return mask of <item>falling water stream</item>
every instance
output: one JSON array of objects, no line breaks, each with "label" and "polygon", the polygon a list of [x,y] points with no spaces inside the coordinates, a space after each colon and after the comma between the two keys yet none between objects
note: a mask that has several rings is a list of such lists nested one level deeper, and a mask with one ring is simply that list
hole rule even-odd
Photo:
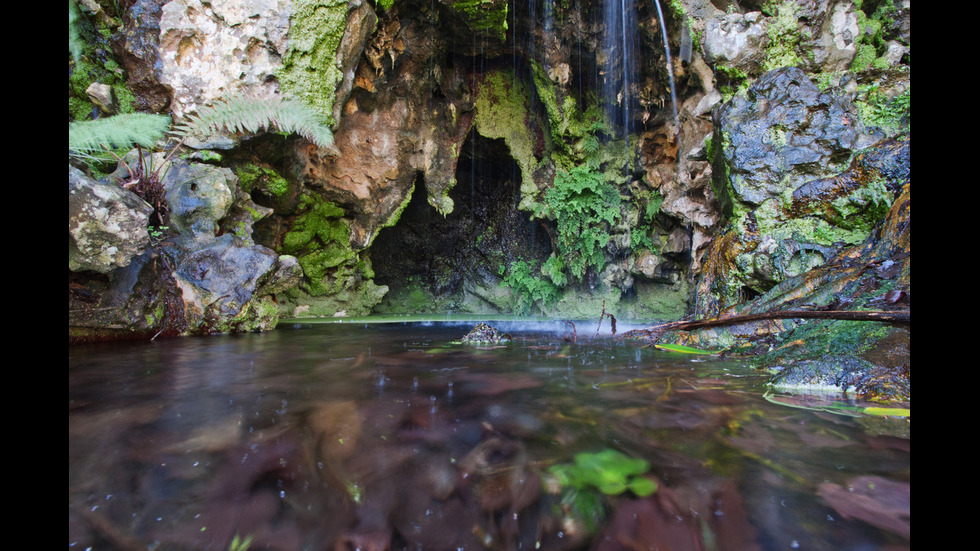
[{"label": "falling water stream", "polygon": [[[836,402],[788,396],[765,398],[767,376],[740,359],[664,353],[642,343],[612,339],[607,322],[599,331],[595,322],[494,322],[512,338],[508,343],[456,344],[471,322],[294,324],[270,333],[162,340],[150,343],[78,346],[69,349],[69,547],[77,549],[229,549],[234,536],[252,537],[252,549],[583,549],[603,541],[632,541],[643,548],[702,549],[909,549],[910,421],[855,415],[839,395]],[[645,498],[626,490],[606,495],[587,485],[574,492],[556,485],[556,468],[600,454],[642,460],[644,467],[629,476],[655,482],[657,493]]]},{"label": "falling water stream", "polygon": [[662,10],[661,5],[659,0],[654,0],[656,6],[662,34],[666,58],[667,72],[669,81],[673,119],[675,123],[679,122],[676,94],[676,90],[673,72],[673,66],[666,25]]},{"label": "falling water stream", "polygon": [[618,114],[612,118],[614,122],[621,122],[626,137],[630,135],[632,128],[631,104],[633,100],[631,86],[637,63],[635,52],[637,39],[636,8],[633,0],[607,0],[604,2],[603,17],[606,31],[603,43],[605,60],[603,93],[609,105],[618,106]]}]

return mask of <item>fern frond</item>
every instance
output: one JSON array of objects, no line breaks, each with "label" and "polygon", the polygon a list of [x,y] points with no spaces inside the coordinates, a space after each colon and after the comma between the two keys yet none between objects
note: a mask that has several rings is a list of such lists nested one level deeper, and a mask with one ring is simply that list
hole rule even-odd
[{"label": "fern frond", "polygon": [[78,29],[78,21],[81,17],[75,4],[75,0],[69,0],[69,23],[68,27],[69,33],[69,50],[72,56],[76,61],[81,58],[83,46],[83,42]]},{"label": "fern frond", "polygon": [[299,134],[321,147],[330,147],[333,143],[333,135],[325,119],[312,108],[301,102],[279,98],[234,97],[218,101],[212,106],[202,108],[174,130],[179,137],[194,136],[205,136],[212,133],[224,131],[236,133],[254,133],[271,129]]},{"label": "fern frond", "polygon": [[166,116],[140,113],[122,114],[111,117],[89,121],[78,121],[69,123],[69,149],[81,151],[101,149],[103,147],[130,147],[134,144],[150,148],[159,140],[164,137],[170,126],[170,118]]}]

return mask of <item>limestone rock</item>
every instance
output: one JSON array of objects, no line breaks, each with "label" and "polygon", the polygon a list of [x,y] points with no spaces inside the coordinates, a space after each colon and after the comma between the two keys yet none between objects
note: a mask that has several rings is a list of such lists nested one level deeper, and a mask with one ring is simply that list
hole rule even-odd
[{"label": "limestone rock", "polygon": [[149,235],[147,231],[148,219],[153,210],[151,206],[131,192],[121,187],[92,180],[77,169],[69,166],[69,269],[73,271],[91,270],[102,273],[107,273],[117,268],[126,266],[150,244]]},{"label": "limestone rock", "polygon": [[852,3],[848,2],[839,2],[831,6],[824,20],[819,36],[813,49],[815,62],[826,72],[842,71],[848,68],[857,51],[857,44],[860,34],[858,22],[857,9]]},{"label": "limestone rock", "polygon": [[225,234],[206,243],[182,255],[174,273],[184,301],[184,314],[192,333],[224,333],[235,331],[267,330],[273,329],[278,318],[278,308],[274,305],[264,307],[255,293],[261,283],[273,273],[277,266],[277,255],[271,250],[261,246],[250,246],[235,235]]},{"label": "limestone rock", "polygon": [[170,210],[170,225],[183,236],[194,240],[213,239],[217,233],[219,221],[229,213],[234,197],[231,185],[237,185],[237,180],[230,169],[210,167],[206,165],[182,163],[176,163],[166,175],[167,200]]},{"label": "limestone rock", "polygon": [[461,342],[472,344],[499,344],[511,341],[510,335],[501,332],[495,328],[485,323],[479,323],[461,339]]},{"label": "limestone rock", "polygon": [[209,2],[198,0],[172,0],[163,6],[160,19],[160,81],[173,89],[173,113],[178,118],[184,117],[198,106],[210,103],[223,96],[244,92],[262,97],[277,94],[279,90],[276,72],[286,51],[292,1],[288,0],[216,0]]},{"label": "limestone rock", "polygon": [[[148,218],[153,209],[134,194],[117,186],[93,183],[76,170],[70,170],[70,270],[97,270],[106,276],[74,276],[70,282],[69,326],[83,333],[97,332],[99,338],[116,337],[238,332],[274,329],[280,311],[271,295],[296,285],[302,272],[294,256],[279,257],[273,250],[252,242],[252,224],[271,210],[256,205],[239,189],[237,179],[229,169],[177,160],[165,163],[161,154],[141,158],[135,154],[127,155],[112,177],[122,182],[133,179],[129,172],[143,162],[145,173],[160,177],[170,214],[170,227],[159,228],[161,236],[152,249],[147,231]],[[97,232],[92,217],[113,230]],[[92,252],[90,243],[97,244],[102,250]]]},{"label": "limestone rock", "polygon": [[767,40],[764,19],[760,12],[750,12],[745,14],[737,13],[729,14],[723,17],[713,18],[706,22],[705,37],[705,58],[711,64],[721,63],[753,72],[761,65],[764,54],[763,49]]},{"label": "limestone rock", "polygon": [[113,50],[125,68],[129,87],[135,96],[135,107],[141,111],[162,112],[169,106],[171,99],[171,90],[161,83],[158,71],[160,64],[160,53],[159,49],[160,29],[159,25],[161,8],[166,0],[134,0],[123,14],[123,26],[113,36]]}]

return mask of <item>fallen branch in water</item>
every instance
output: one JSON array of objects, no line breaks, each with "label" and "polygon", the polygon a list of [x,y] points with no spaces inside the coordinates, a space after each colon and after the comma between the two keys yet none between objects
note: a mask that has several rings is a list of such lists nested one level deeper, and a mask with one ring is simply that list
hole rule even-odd
[{"label": "fallen branch in water", "polygon": [[603,300],[602,307],[602,311],[599,318],[599,322],[597,328],[595,336],[593,338],[597,338],[602,322],[603,318],[609,317],[611,322],[611,333],[614,338],[616,334],[616,318],[611,314],[605,312],[605,300]]},{"label": "fallen branch in water", "polygon": [[566,335],[564,338],[566,341],[574,343],[577,341],[577,333],[576,328],[574,323],[570,321],[565,321],[566,324],[571,325],[572,331],[573,331],[571,339]]},{"label": "fallen branch in water", "polygon": [[666,331],[688,331],[758,321],[781,319],[823,319],[884,322],[899,325],[910,325],[910,310],[886,311],[828,311],[790,310],[741,315],[701,320],[670,322],[653,326],[646,329],[636,329],[623,334],[624,339],[645,336],[654,340]]}]

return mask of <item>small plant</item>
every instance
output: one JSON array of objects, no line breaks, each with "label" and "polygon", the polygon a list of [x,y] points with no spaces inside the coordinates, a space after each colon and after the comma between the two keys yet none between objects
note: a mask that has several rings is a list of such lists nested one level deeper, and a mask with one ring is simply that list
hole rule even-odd
[{"label": "small plant", "polygon": [[170,230],[169,226],[155,226],[151,225],[148,229],[148,233],[152,241],[156,242],[161,240],[166,234]]},{"label": "small plant", "polygon": [[562,487],[583,490],[595,489],[606,495],[618,495],[628,490],[640,497],[649,496],[657,490],[656,482],[642,475],[649,471],[649,462],[639,458],[631,458],[613,449],[606,449],[596,453],[580,453],[575,456],[574,463],[554,465],[547,470],[555,476]]},{"label": "small plant", "polygon": [[253,540],[253,536],[249,535],[244,538],[240,538],[240,537],[237,533],[233,538],[229,546],[229,551],[248,551],[249,548]]},{"label": "small plant", "polygon": [[175,127],[175,134],[182,138],[190,136],[205,136],[211,133],[225,131],[240,133],[254,133],[272,129],[299,134],[319,146],[326,148],[333,145],[333,136],[325,119],[310,107],[303,103],[278,97],[262,98],[247,96],[236,96],[217,101],[211,106],[202,107],[186,121]]},{"label": "small plant", "polygon": [[546,202],[555,216],[558,228],[558,248],[564,262],[573,276],[581,279],[590,267],[599,272],[605,264],[604,248],[610,239],[608,226],[620,218],[621,199],[615,187],[607,182],[603,176],[586,166],[578,166],[567,172],[560,172],[555,179],[554,187],[545,194]]},{"label": "small plant", "polygon": [[629,491],[639,497],[646,497],[655,493],[658,487],[655,481],[643,475],[649,470],[649,463],[642,459],[629,457],[613,449],[606,449],[596,453],[581,453],[576,455],[573,463],[555,465],[549,468],[548,472],[561,488],[561,508],[567,513],[582,521],[589,531],[594,531],[605,515],[605,511],[602,496],[615,496]]},{"label": "small plant", "polygon": [[503,279],[502,285],[511,288],[517,296],[517,302],[515,306],[515,313],[519,315],[527,315],[535,304],[542,304],[551,305],[561,297],[561,290],[553,281],[541,276],[537,267],[523,260],[512,262]]}]

